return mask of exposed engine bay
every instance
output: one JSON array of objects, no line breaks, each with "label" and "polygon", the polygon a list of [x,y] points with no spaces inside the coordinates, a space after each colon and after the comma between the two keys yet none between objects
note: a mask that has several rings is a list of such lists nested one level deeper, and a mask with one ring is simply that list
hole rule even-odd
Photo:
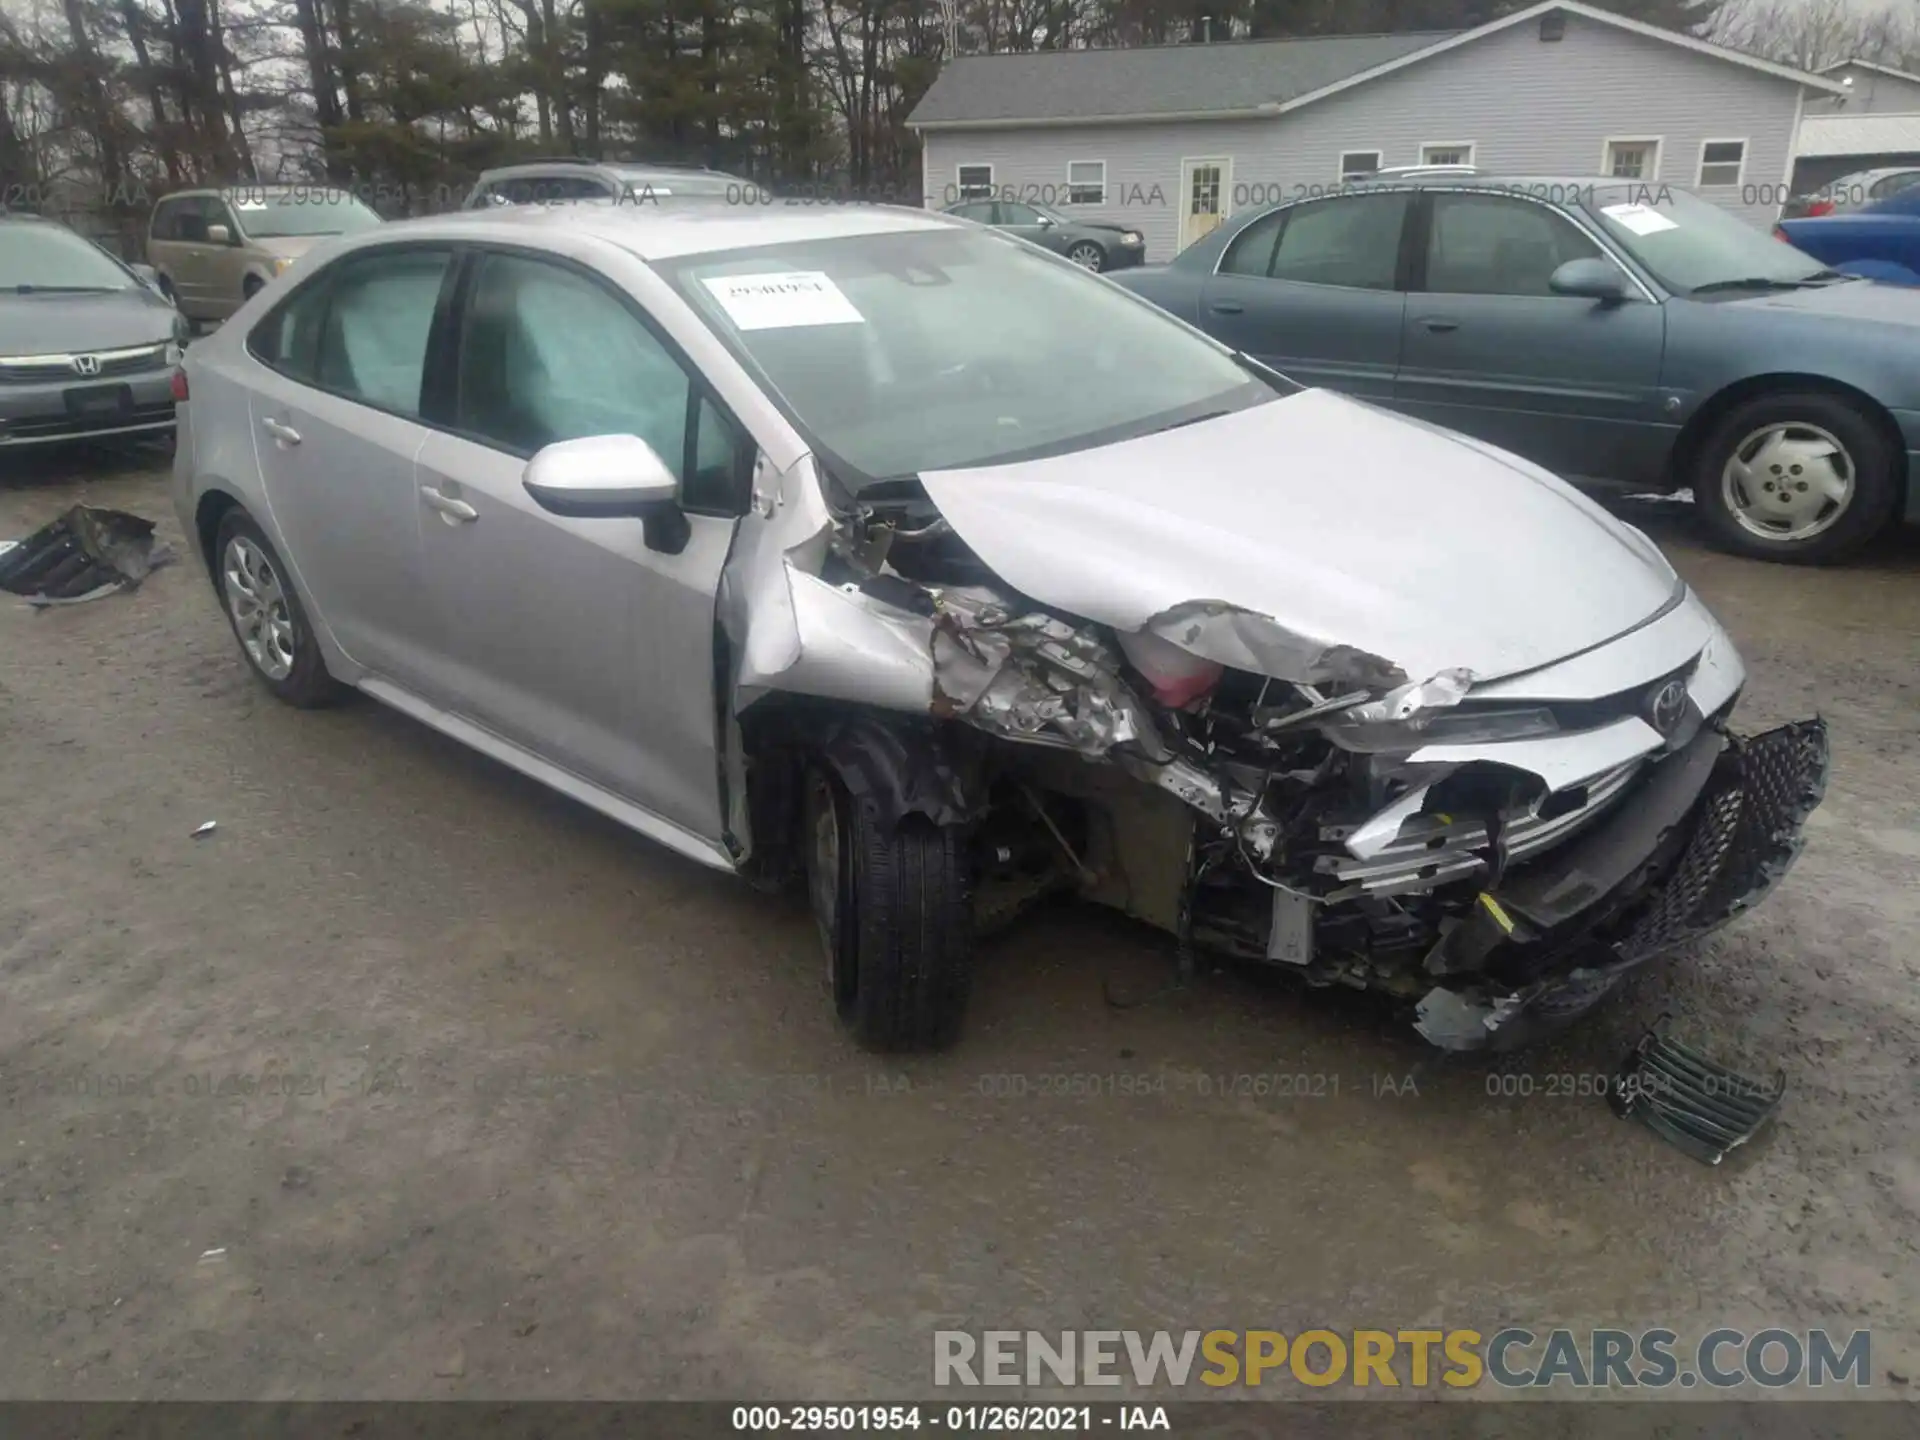
[{"label": "exposed engine bay", "polygon": [[1406,1001],[1422,1034],[1444,1049],[1507,1047],[1591,1007],[1630,969],[1733,918],[1785,872],[1825,784],[1827,741],[1819,720],[1743,740],[1725,727],[1745,673],[1724,634],[1680,585],[1624,663],[1597,650],[1521,676],[1482,676],[1463,666],[1412,674],[1403,663],[1202,595],[1123,628],[1083,618],[1008,585],[917,484],[894,494],[837,495],[829,511],[810,515],[790,477],[761,476],[755,511],[766,523],[735,555],[721,609],[740,660],[734,686],[746,769],[769,691],[927,717],[946,821],[965,821],[973,838],[981,924],[1015,914],[1030,899],[1067,888],[1175,935],[1183,967],[1199,949],[1284,968],[1310,984],[1349,986]]}]

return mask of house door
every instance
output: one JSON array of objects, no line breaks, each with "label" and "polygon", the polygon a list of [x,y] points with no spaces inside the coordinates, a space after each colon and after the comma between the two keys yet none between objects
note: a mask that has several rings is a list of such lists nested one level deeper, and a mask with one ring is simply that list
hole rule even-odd
[{"label": "house door", "polygon": [[1214,230],[1226,218],[1231,179],[1231,160],[1226,157],[1182,160],[1180,250],[1185,249]]}]

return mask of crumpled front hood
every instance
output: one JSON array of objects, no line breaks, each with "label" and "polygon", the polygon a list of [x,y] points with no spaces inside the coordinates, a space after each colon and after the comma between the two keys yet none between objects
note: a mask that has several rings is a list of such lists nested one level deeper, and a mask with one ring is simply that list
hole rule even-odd
[{"label": "crumpled front hood", "polygon": [[1359,657],[1361,663],[1324,671],[1378,683],[1379,658],[1415,680],[1460,667],[1482,680],[1524,672],[1602,643],[1644,623],[1674,599],[1680,583],[1650,541],[1544,471],[1502,451],[1324,390],[1310,390],[1209,421],[1066,456],[922,475],[925,490],[961,539],[1008,585],[1047,605],[1123,631],[1150,629],[1213,659],[1297,680],[1323,652]]}]

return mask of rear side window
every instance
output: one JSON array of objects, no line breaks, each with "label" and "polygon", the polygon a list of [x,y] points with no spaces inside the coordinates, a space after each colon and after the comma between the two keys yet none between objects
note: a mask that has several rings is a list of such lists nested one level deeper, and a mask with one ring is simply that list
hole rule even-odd
[{"label": "rear side window", "polygon": [[404,415],[418,415],[430,330],[451,255],[445,250],[389,249],[353,256],[335,266],[328,287],[328,302],[320,333],[314,374],[319,387]]},{"label": "rear side window", "polygon": [[1394,290],[1408,192],[1386,192],[1310,202],[1290,208],[1269,273],[1275,279],[1349,288]]},{"label": "rear side window", "polygon": [[1230,244],[1219,266],[1220,273],[1263,278],[1269,276],[1278,238],[1285,222],[1287,211],[1276,210],[1250,224]]},{"label": "rear side window", "polygon": [[329,288],[324,276],[301,288],[256,325],[248,338],[248,348],[255,358],[280,373],[309,384],[314,383],[320,332],[325,316]]},{"label": "rear side window", "polygon": [[258,361],[297,381],[403,415],[418,416],[430,331],[452,254],[445,249],[392,248],[351,255],[320,272],[265,317],[248,336],[248,350]]}]

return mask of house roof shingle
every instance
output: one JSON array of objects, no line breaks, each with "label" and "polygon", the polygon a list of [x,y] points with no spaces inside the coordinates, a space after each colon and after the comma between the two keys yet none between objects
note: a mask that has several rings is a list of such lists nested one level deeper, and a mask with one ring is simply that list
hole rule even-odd
[{"label": "house roof shingle", "polygon": [[1441,42],[1460,31],[1320,37],[959,57],[947,65],[910,116],[911,125],[1113,117],[1196,115],[1247,111],[1297,98]]}]

